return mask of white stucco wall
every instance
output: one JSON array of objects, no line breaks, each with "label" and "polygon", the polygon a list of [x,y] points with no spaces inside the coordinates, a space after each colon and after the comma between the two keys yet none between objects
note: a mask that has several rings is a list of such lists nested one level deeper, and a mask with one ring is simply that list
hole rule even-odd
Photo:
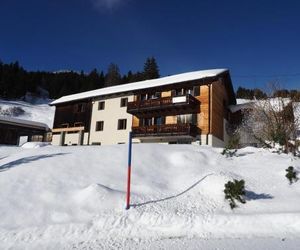
[{"label": "white stucco wall", "polygon": [[[101,145],[106,145],[122,143],[128,143],[128,137],[130,130],[131,132],[132,120],[132,115],[127,113],[127,107],[120,107],[121,98],[128,98],[128,101],[133,101],[133,95],[128,96],[118,96],[120,97],[98,99],[93,101],[92,108],[92,116],[90,130],[90,144],[97,143],[101,143]],[[127,123],[126,130],[118,130],[118,119],[127,119]],[[104,121],[104,127],[103,131],[96,131],[96,121]],[[105,101],[105,106],[104,110],[98,110],[98,105],[99,101]]]},{"label": "white stucco wall", "polygon": [[[66,133],[65,136],[64,144],[70,145],[75,144],[80,145],[78,144],[79,140],[79,132],[75,132],[77,133]],[[60,145],[60,140],[61,134],[54,134],[52,137],[52,143],[50,144],[58,146]],[[83,144],[81,145],[87,145],[88,143],[88,138],[89,132],[88,134],[87,132],[83,134]]]},{"label": "white stucco wall", "polygon": [[79,145],[78,144],[79,138],[79,133],[66,133],[65,135],[65,139],[64,144],[70,145],[75,144]]},{"label": "white stucco wall", "polygon": [[207,136],[205,135],[201,135],[200,138],[200,145],[207,145],[215,147],[224,147],[225,144],[224,141],[223,141],[216,137],[210,134],[209,133],[208,138],[208,144],[206,144],[206,138]]},{"label": "white stucco wall", "polygon": [[60,138],[60,134],[53,134],[52,136],[52,140],[51,144],[57,146],[59,146]]},{"label": "white stucco wall", "polygon": [[90,133],[86,132],[85,131],[83,141],[83,145],[88,145],[88,140],[89,134]]}]

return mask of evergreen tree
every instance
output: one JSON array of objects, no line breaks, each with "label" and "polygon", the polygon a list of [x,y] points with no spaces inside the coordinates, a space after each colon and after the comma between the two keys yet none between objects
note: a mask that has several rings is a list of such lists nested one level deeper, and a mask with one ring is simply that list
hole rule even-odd
[{"label": "evergreen tree", "polygon": [[88,80],[86,88],[86,90],[90,90],[97,89],[99,79],[99,75],[97,70],[96,68],[94,69],[90,72],[88,76]]},{"label": "evergreen tree", "polygon": [[245,99],[253,99],[253,92],[252,94],[250,89],[242,88],[244,87],[239,87],[236,93],[236,97],[238,98]]},{"label": "evergreen tree", "polygon": [[127,77],[128,83],[133,82],[133,74],[131,70],[129,72],[128,70]]},{"label": "evergreen tree", "polygon": [[73,72],[48,72],[44,71],[30,72],[23,69],[18,62],[11,63],[7,64],[0,61],[0,97],[10,98],[14,99],[23,97],[28,91],[30,92],[37,93],[41,87],[49,92],[49,98],[55,99],[62,96],[100,88],[107,86],[111,86],[119,84],[140,81],[153,78],[159,76],[157,66],[154,58],[148,58],[147,63],[145,63],[145,72],[149,73],[146,79],[144,72],[135,72],[129,71],[127,75],[121,76],[118,66],[116,64],[112,64],[109,66],[107,74],[100,72],[95,69],[88,74]]},{"label": "evergreen tree", "polygon": [[239,87],[236,93],[236,98],[247,99],[254,99],[254,98],[258,99],[262,99],[267,97],[266,93],[261,90],[257,88],[253,89],[249,89],[241,87]]},{"label": "evergreen tree", "polygon": [[279,89],[281,90],[277,90],[273,93],[273,97],[280,97],[285,98],[290,97],[290,92],[286,89]]},{"label": "evergreen tree", "polygon": [[263,99],[267,97],[266,93],[265,93],[261,90],[257,88],[256,88],[254,89],[253,90],[253,97],[255,97],[257,99]]},{"label": "evergreen tree", "polygon": [[105,77],[105,85],[106,87],[111,86],[117,85],[121,83],[121,76],[119,68],[117,64],[111,63],[108,68],[108,71]]},{"label": "evergreen tree", "polygon": [[105,85],[105,76],[103,71],[101,71],[99,75],[99,80],[97,88],[103,88]]},{"label": "evergreen tree", "polygon": [[148,57],[144,65],[144,69],[143,73],[144,77],[143,76],[144,80],[151,79],[155,79],[160,77],[159,70],[158,66],[154,57]]}]

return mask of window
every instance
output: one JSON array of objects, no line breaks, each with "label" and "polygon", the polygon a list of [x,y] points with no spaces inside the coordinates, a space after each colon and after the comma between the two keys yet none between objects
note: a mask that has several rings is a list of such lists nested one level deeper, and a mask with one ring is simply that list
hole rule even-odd
[{"label": "window", "polygon": [[160,92],[156,92],[154,93],[148,94],[148,99],[157,99],[161,97],[161,93]]},{"label": "window", "polygon": [[154,117],[154,125],[161,125],[165,124],[165,117]]},{"label": "window", "polygon": [[186,114],[184,115],[177,115],[177,124],[197,124],[197,114]]},{"label": "window", "polygon": [[200,86],[194,86],[194,96],[200,96]]},{"label": "window", "polygon": [[96,131],[103,131],[104,127],[104,121],[97,121],[96,124]]},{"label": "window", "polygon": [[84,112],[85,108],[85,104],[83,103],[78,103],[80,104],[76,104],[75,107],[75,112],[78,113]]},{"label": "window", "polygon": [[142,101],[147,100],[147,94],[141,94],[140,97],[141,102]]},{"label": "window", "polygon": [[187,94],[194,95],[194,89],[193,88],[189,88],[185,90],[186,95]]},{"label": "window", "polygon": [[100,101],[98,104],[98,110],[104,110],[105,108],[105,101]]},{"label": "window", "polygon": [[118,122],[118,130],[126,130],[127,120],[128,119],[119,119]]},{"label": "window", "polygon": [[193,94],[192,91],[193,93],[192,89],[191,89],[177,88],[179,89],[172,90],[172,96],[182,96],[188,94]]},{"label": "window", "polygon": [[180,88],[173,90],[172,91],[172,96],[181,96],[189,94],[195,96],[199,96],[200,94],[200,90],[199,86],[194,86],[196,87],[184,88]]},{"label": "window", "polygon": [[120,107],[126,107],[128,102],[128,98],[121,98],[120,105]]},{"label": "window", "polygon": [[151,118],[141,118],[139,121],[139,125],[142,126],[149,126],[153,125],[153,119]]},{"label": "window", "polygon": [[175,89],[175,96],[180,96],[185,94],[184,91],[185,90],[181,88],[179,89]]}]

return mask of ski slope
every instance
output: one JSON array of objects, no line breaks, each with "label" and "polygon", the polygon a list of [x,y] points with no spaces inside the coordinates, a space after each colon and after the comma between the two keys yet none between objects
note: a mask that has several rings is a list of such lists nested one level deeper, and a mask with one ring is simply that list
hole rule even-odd
[{"label": "ski slope", "polygon": [[[125,198],[127,165],[127,145],[106,146],[58,147],[42,144],[29,143],[21,147],[12,147],[0,146],[0,249],[183,249],[217,249],[298,249],[300,241],[300,181],[290,186],[285,176],[285,169],[290,165],[300,171],[300,159],[289,155],[272,153],[264,149],[246,148],[239,150],[236,157],[228,158],[220,154],[221,150],[206,146],[182,145],[134,144],[132,166],[132,207],[125,211]],[[224,184],[231,179],[245,179],[248,201],[232,211],[224,197]]]}]

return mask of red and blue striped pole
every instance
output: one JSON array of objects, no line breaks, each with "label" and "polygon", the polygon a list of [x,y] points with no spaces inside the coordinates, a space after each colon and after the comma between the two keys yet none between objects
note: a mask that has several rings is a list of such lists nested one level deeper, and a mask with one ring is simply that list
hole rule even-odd
[{"label": "red and blue striped pole", "polygon": [[126,205],[126,209],[127,211],[130,207],[130,193],[131,177],[131,165],[132,149],[132,132],[129,132],[129,140],[128,157],[128,168],[127,185],[127,190]]}]

